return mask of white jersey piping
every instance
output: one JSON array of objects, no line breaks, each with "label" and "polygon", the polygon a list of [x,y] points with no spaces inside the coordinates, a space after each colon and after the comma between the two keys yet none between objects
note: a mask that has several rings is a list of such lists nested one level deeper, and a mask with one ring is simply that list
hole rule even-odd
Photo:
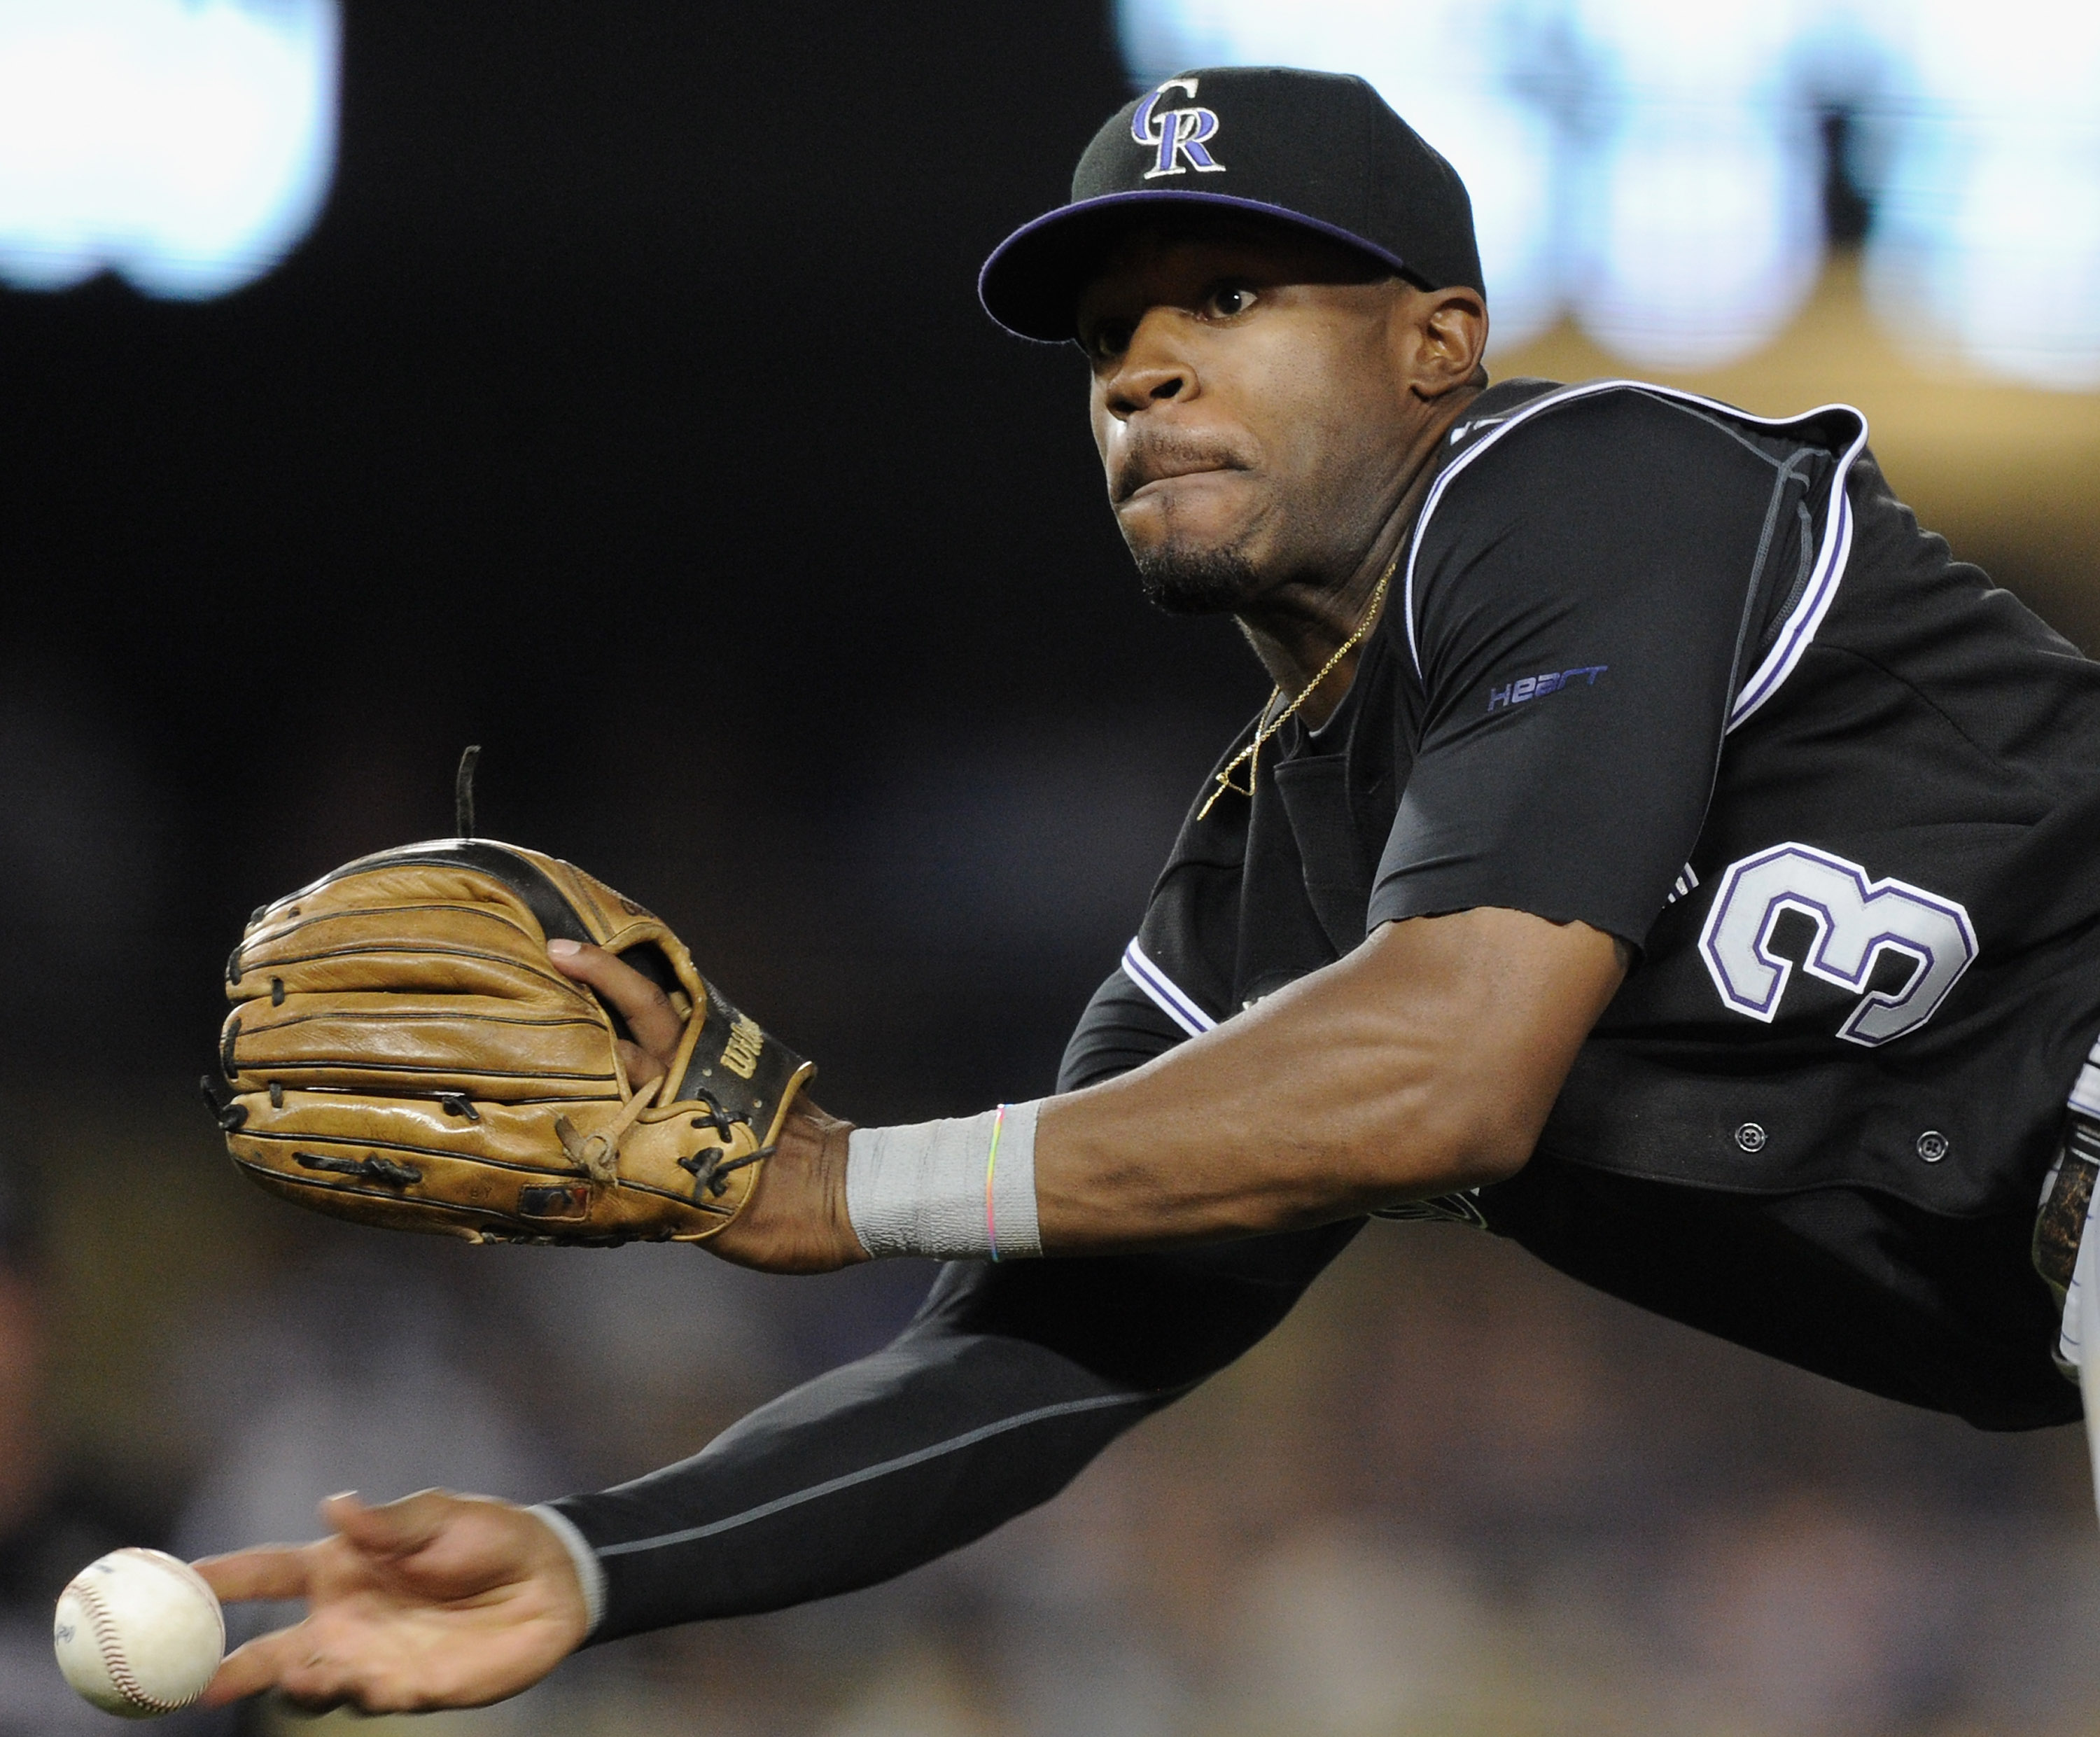
[{"label": "white jersey piping", "polygon": [[596,1553],[600,1558],[626,1555],[690,1543],[741,1527],[794,1507],[969,1448],[979,1443],[1041,1421],[1147,1402],[1171,1395],[1146,1392],[1111,1394],[1048,1404],[982,1425],[946,1439],[798,1490],[715,1521],[663,1534],[598,1547]]},{"label": "white jersey piping", "polygon": [[1121,963],[1124,973],[1170,1019],[1191,1036],[1214,1029],[1217,1023],[1150,959],[1134,937],[1126,948]]}]

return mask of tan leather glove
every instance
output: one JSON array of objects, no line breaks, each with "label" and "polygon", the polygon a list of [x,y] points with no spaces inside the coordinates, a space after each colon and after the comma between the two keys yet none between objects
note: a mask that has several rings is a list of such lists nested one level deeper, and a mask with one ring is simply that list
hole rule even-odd
[{"label": "tan leather glove", "polygon": [[[236,1164],[265,1188],[315,1209],[373,1225],[495,1241],[615,1244],[632,1240],[704,1240],[729,1224],[747,1201],[792,1101],[814,1068],[739,1014],[699,974],[684,944],[651,913],[567,863],[509,844],[455,838],[416,844],[358,860],[256,913],[227,964],[227,995],[236,1004],[222,1031],[219,1081],[204,1081]],[[683,1038],[664,1079],[632,1087],[616,1043],[624,1027],[589,989],[554,969],[545,944],[558,938],[598,944],[654,979],[685,1020]]]}]

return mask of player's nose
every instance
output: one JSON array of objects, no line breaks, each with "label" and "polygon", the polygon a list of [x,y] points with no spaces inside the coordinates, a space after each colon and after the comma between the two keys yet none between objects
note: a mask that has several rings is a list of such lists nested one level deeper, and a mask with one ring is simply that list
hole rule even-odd
[{"label": "player's nose", "polygon": [[1198,386],[1196,373],[1188,356],[1174,341],[1173,324],[1166,309],[1153,309],[1140,321],[1104,384],[1105,404],[1110,415],[1125,420],[1150,406],[1193,396]]}]

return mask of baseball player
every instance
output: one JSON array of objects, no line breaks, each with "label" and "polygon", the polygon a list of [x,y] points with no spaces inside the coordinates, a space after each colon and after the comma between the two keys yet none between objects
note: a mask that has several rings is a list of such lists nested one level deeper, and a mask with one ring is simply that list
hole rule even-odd
[{"label": "baseball player", "polygon": [[[1003,242],[980,281],[990,314],[1024,338],[1079,344],[1110,502],[1149,595],[1168,611],[1233,614],[1276,687],[1199,790],[1130,948],[1079,1020],[1052,1098],[914,1128],[855,1129],[774,1085],[731,1113],[707,1084],[775,1051],[707,987],[624,960],[613,894],[585,889],[615,926],[567,930],[545,869],[457,842],[367,860],[261,917],[230,974],[245,1001],[223,1047],[251,1169],[279,1161],[302,1099],[261,1060],[301,952],[283,938],[374,877],[474,868],[540,914],[530,966],[554,1006],[585,984],[617,1014],[620,1110],[602,1138],[565,1124],[576,1184],[525,1189],[510,1222],[585,1223],[671,1094],[699,1126],[770,1128],[677,1160],[725,1257],[784,1271],[911,1253],[949,1261],[916,1320],[892,1346],[763,1407],[682,1465],[532,1511],[430,1492],[383,1508],[332,1501],[328,1539],[206,1563],[223,1596],[307,1598],[307,1620],[236,1651],[213,1688],[381,1710],[476,1704],[519,1691],[585,1642],[828,1596],[902,1573],[1052,1496],[1110,1440],[1246,1351],[1374,1214],[1462,1219],[1608,1292],[1827,1377],[1998,1430],[2077,1419],[2076,1350],[2094,1312],[2080,1239],[2100,1148],[2100,670],[1917,524],[1881,478],[1859,413],[1838,405],[1776,421],[1652,385],[1486,381],[1487,312],[1467,195],[1452,169],[1357,78],[1227,68],[1171,78],[1106,122],[1078,165],[1071,201]],[[411,1219],[438,1160],[501,1122],[495,1105],[437,1095],[428,1137],[299,1147],[279,1185]]]}]

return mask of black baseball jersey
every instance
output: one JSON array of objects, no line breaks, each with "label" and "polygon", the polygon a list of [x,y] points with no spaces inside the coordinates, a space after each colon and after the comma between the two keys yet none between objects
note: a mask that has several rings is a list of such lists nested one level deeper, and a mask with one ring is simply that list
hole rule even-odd
[{"label": "black baseball jersey", "polygon": [[2006,1427],[2075,1418],[2078,1399],[2052,1366],[2052,1306],[2025,1251],[2070,1092],[2100,1018],[2100,670],[1917,525],[1883,485],[1856,412],[1831,408],[1776,425],[1684,395],[1610,382],[1555,390],[1517,382],[1487,394],[1460,426],[1418,522],[1398,591],[1336,716],[1317,735],[1287,727],[1251,801],[1228,798],[1188,822],[1125,965],[1132,979],[1187,1029],[1199,1029],[1346,951],[1382,922],[1490,904],[1589,923],[1632,944],[1637,962],[1577,1061],[1527,1170],[1458,1205],[1575,1275],[1663,1313],[1867,1389]]},{"label": "black baseball jersey", "polygon": [[[1342,705],[1318,732],[1287,725],[1264,750],[1251,798],[1198,796],[1122,966],[1096,993],[1068,1049],[1059,1089],[1078,1089],[1142,1063],[1347,952],[1384,922],[1491,904],[1595,926],[1630,944],[1634,968],[1577,1059],[1532,1160],[1507,1184],[1413,1208],[1482,1222],[1586,1281],[1679,1319],[1866,1389],[2006,1429],[2073,1420],[2080,1398],[2054,1368],[2054,1306],[2027,1257],[2037,1197],[2100,1008],[2100,670],[1914,523],[1867,456],[1863,418],[1842,407],[1777,423],[1652,386],[1511,382],[1484,394],[1449,436],[1390,599]],[[607,1579],[602,1639],[668,1623],[770,1608],[866,1585],[933,1558],[1055,1493],[1114,1435],[1227,1364],[1264,1335],[1361,1226],[1360,1221],[1201,1249],[946,1269],[919,1318],[893,1346],[764,1407],[683,1465],[559,1505],[595,1549]]]}]

